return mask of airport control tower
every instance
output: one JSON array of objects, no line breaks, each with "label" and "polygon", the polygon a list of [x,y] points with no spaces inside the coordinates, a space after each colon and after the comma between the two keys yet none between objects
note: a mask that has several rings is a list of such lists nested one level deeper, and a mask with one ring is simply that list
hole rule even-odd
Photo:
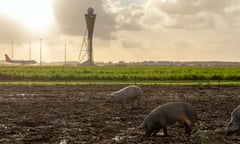
[{"label": "airport control tower", "polygon": [[87,60],[80,65],[94,65],[93,58],[93,44],[92,46],[93,36],[94,27],[96,16],[96,14],[94,14],[94,9],[91,7],[90,6],[87,10],[87,14],[85,14],[85,18],[87,27],[87,35],[88,33],[87,40]]}]

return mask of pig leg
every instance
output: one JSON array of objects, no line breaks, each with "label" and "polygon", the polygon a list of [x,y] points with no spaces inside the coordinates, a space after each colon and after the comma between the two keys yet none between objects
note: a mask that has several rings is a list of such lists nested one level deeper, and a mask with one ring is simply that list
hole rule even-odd
[{"label": "pig leg", "polygon": [[156,136],[156,135],[160,130],[161,129],[157,130],[154,130],[154,131],[152,135],[152,136]]},{"label": "pig leg", "polygon": [[146,131],[146,136],[149,137],[150,137],[153,131],[152,129]]},{"label": "pig leg", "polygon": [[156,136],[156,134],[160,131],[161,127],[157,127],[159,128],[156,128],[153,132],[152,136]]},{"label": "pig leg", "polygon": [[123,100],[121,102],[121,106],[124,110],[126,107],[126,102],[127,101]]},{"label": "pig leg", "polygon": [[134,109],[134,99],[132,99],[132,109]]},{"label": "pig leg", "polygon": [[167,132],[167,127],[165,125],[163,128],[164,135],[165,137],[169,136]]},{"label": "pig leg", "polygon": [[186,123],[184,121],[185,131],[185,135],[190,136],[191,134],[192,129],[191,126],[190,126]]},{"label": "pig leg", "polygon": [[156,123],[155,123],[152,136],[156,136],[156,135],[160,130],[162,127],[158,122]]},{"label": "pig leg", "polygon": [[234,132],[232,131],[227,131],[227,134],[225,135],[229,136],[234,134]]},{"label": "pig leg", "polygon": [[146,129],[146,136],[149,137],[151,136],[153,132],[155,132],[154,126],[153,128],[152,126],[147,128]]},{"label": "pig leg", "polygon": [[140,108],[140,104],[141,100],[140,98],[137,98],[137,108],[139,109]]}]

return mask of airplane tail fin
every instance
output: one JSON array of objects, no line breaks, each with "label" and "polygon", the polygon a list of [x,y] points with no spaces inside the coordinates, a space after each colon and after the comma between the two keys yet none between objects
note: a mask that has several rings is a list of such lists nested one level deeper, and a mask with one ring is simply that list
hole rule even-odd
[{"label": "airplane tail fin", "polygon": [[9,62],[11,61],[10,57],[6,54],[5,55],[5,59],[8,63]]}]

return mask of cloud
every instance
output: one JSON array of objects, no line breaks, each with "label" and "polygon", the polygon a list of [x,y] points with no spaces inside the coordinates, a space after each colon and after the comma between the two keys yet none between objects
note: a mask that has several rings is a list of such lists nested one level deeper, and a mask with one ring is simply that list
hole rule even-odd
[{"label": "cloud", "polygon": [[[0,29],[1,33],[0,35],[1,41],[10,41],[8,40],[21,41],[43,38],[55,39],[61,35],[72,36],[82,36],[86,28],[85,18],[84,15],[86,12],[88,7],[93,7],[97,15],[95,25],[94,33],[94,37],[99,38],[105,40],[111,40],[115,38],[118,31],[129,31],[142,30],[143,28],[141,23],[141,19],[144,15],[144,11],[143,7],[139,1],[134,0],[127,4],[128,2],[125,3],[123,7],[120,7],[121,3],[121,0],[89,0],[85,1],[75,0],[54,0],[53,10],[54,12],[55,21],[54,25],[46,32],[35,32],[31,31],[26,27],[17,21],[4,17],[0,16],[0,24],[1,28]],[[54,35],[48,33],[51,33],[54,32]]]},{"label": "cloud", "polygon": [[125,48],[136,48],[140,49],[143,48],[143,44],[135,41],[131,41],[123,40],[121,43],[122,47]]},{"label": "cloud", "polygon": [[50,39],[55,39],[58,33],[57,27],[53,26],[50,28],[46,30],[40,31],[42,32],[36,31],[32,31],[27,27],[25,25],[18,21],[13,18],[7,17],[0,15],[0,42],[1,44],[8,43],[13,41],[17,44],[18,42],[19,44],[23,42],[30,41],[35,41],[41,39],[39,38],[45,39],[49,39],[50,42],[52,40]]},{"label": "cloud", "polygon": [[84,15],[86,11],[89,6],[93,7],[97,15],[95,24],[94,35],[95,37],[106,40],[112,40],[116,38],[116,33],[120,31],[130,31],[143,30],[144,28],[142,19],[145,15],[145,11],[143,3],[135,0],[131,1],[111,0],[97,0],[99,1],[93,0],[84,1],[68,0],[55,0],[54,9],[55,16],[58,24],[63,34],[70,35],[83,35],[86,28],[85,20]]},{"label": "cloud", "polygon": [[164,0],[166,1],[160,0],[156,0],[158,1],[152,1],[152,3],[165,18],[161,22],[162,26],[168,28],[183,29],[187,30],[188,29],[192,30],[195,29],[199,29],[220,28],[224,28],[229,27],[236,28],[240,26],[239,21],[240,1],[234,0],[227,0],[229,1],[223,0]]},{"label": "cloud", "polygon": [[24,26],[15,21],[16,20],[11,19],[1,16],[0,17],[0,42],[3,43],[8,43],[12,41],[21,41],[28,40],[30,38],[30,34]]},{"label": "cloud", "polygon": [[190,42],[186,40],[178,40],[180,41],[175,41],[174,40],[173,45],[175,48],[186,49],[190,49],[194,48],[194,44],[193,44]]},{"label": "cloud", "polygon": [[87,8],[91,6],[93,8],[94,8],[96,14],[97,14],[94,33],[95,36],[104,39],[109,39],[113,38],[112,33],[116,30],[115,25],[116,27],[116,22],[113,14],[106,11],[105,6],[104,0],[89,0],[85,1],[75,0],[55,0],[54,9],[55,16],[58,24],[59,24],[59,27],[64,34],[69,35],[83,35],[84,32],[86,28],[85,19],[84,14],[86,14]]},{"label": "cloud", "polygon": [[130,6],[122,8],[119,10],[118,11],[117,18],[118,26],[117,26],[119,30],[130,30],[128,31],[137,30],[141,30],[143,29],[143,25],[141,23],[141,19],[143,18],[144,14],[144,10],[142,6],[140,5],[135,4],[131,4]]},{"label": "cloud", "polygon": [[201,12],[207,12],[216,13],[218,14],[223,13],[225,8],[232,4],[240,3],[235,0],[227,0],[229,1],[223,0],[183,0],[176,0],[172,2],[164,1],[166,2],[158,0],[156,4],[159,9],[165,13],[169,14],[170,15],[194,15]]},{"label": "cloud", "polygon": [[0,15],[0,36],[1,48],[4,49],[0,54],[2,57],[4,52],[11,52],[11,43],[13,40],[17,51],[19,47],[19,53],[16,52],[14,56],[18,58],[22,52],[23,58],[27,58],[28,51],[27,50],[29,43],[32,39],[33,59],[39,59],[39,38],[43,39],[43,45],[44,61],[50,61],[63,60],[64,56],[64,40],[67,40],[67,60],[77,60],[83,37],[86,26],[84,14],[86,13],[88,7],[93,7],[97,15],[94,32],[94,45],[93,52],[95,61],[117,61],[121,60],[128,61],[161,60],[231,60],[238,59],[239,48],[240,12],[240,0],[55,0],[53,6],[54,10],[55,24],[45,32],[39,33],[34,32],[18,21]]},{"label": "cloud", "polygon": [[216,25],[215,19],[214,15],[209,14],[205,13],[200,13],[193,16],[185,15],[180,15],[169,17],[169,19],[162,24],[165,27],[170,28],[187,29],[203,29],[214,28]]}]

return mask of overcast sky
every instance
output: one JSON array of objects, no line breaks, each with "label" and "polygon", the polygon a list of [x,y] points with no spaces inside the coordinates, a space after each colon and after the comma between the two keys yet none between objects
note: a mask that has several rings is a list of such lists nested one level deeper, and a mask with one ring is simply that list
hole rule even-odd
[{"label": "overcast sky", "polygon": [[20,0],[0,0],[0,59],[4,59],[5,52],[11,56],[13,47],[13,57],[16,59],[28,59],[30,46],[32,50],[31,58],[39,61],[40,38],[42,41],[43,61],[64,61],[64,43],[66,39],[67,53],[67,59],[73,61],[77,62],[84,32],[86,28],[84,15],[89,6],[93,7],[97,15],[94,33],[93,52],[94,50],[94,61],[114,62],[123,61],[145,61],[152,60],[157,61],[161,60],[178,61],[206,61],[210,60],[223,61],[240,61],[240,0]]}]

